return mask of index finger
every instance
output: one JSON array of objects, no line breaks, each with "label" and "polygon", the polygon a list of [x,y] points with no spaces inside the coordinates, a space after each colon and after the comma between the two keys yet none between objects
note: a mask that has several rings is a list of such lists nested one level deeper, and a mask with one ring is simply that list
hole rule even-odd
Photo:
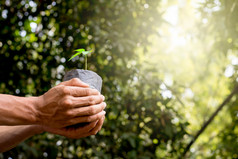
[{"label": "index finger", "polygon": [[100,92],[98,90],[90,88],[77,87],[71,86],[67,86],[68,92],[71,96],[78,97],[87,96],[96,95],[100,95]]},{"label": "index finger", "polygon": [[85,87],[89,87],[89,85],[83,82],[78,78],[72,78],[71,80],[65,81],[59,84],[59,85],[70,86],[74,86]]}]

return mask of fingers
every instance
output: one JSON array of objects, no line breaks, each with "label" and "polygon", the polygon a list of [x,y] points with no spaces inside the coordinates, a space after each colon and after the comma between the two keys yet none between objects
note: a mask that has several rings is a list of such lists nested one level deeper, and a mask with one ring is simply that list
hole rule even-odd
[{"label": "fingers", "polygon": [[46,129],[44,130],[51,133],[60,135],[65,136],[71,138],[79,138],[84,137],[84,134],[87,134],[97,125],[98,121],[94,121],[83,127],[80,127],[76,129],[72,128],[53,128],[47,127],[43,128]]},{"label": "fingers", "polygon": [[[90,123],[90,124],[81,128],[79,128],[74,132],[76,133],[72,133],[71,131],[70,136],[68,136],[68,137],[76,139],[89,136],[91,135],[95,135],[101,130],[105,117],[104,115],[102,118],[97,121],[93,122],[95,124]],[[78,133],[82,132],[83,129],[85,133],[79,135]]]},{"label": "fingers", "polygon": [[98,90],[89,88],[76,87],[72,86],[68,86],[65,88],[63,88],[67,90],[64,90],[66,94],[68,94],[75,97],[89,96],[92,95],[99,95],[100,93]]},{"label": "fingers", "polygon": [[102,127],[105,120],[105,116],[103,116],[101,123],[101,125],[98,131],[100,131]]},{"label": "fingers", "polygon": [[77,97],[87,96],[94,95],[100,95],[100,92],[98,90],[90,88],[86,88],[73,86],[66,86],[60,85],[54,88],[56,89],[56,90],[59,94],[64,95],[69,95]]},{"label": "fingers", "polygon": [[92,115],[97,114],[105,109],[106,105],[105,101],[104,103],[103,101],[102,103],[90,106],[77,108],[75,109],[71,109],[69,113],[72,114],[73,117],[84,116],[88,116]]},{"label": "fingers", "polygon": [[93,96],[80,97],[76,98],[78,97],[72,99],[72,104],[73,102],[75,106],[73,107],[79,107],[86,106],[95,105],[103,102],[105,98],[103,95],[91,95]]},{"label": "fingers", "polygon": [[88,133],[91,135],[95,135],[101,130],[105,117],[104,115],[99,121],[95,127]]},{"label": "fingers", "polygon": [[100,95],[93,95],[95,96],[79,97],[73,97],[67,96],[69,97],[63,98],[60,102],[60,104],[65,105],[63,106],[71,109],[72,108],[77,108],[85,106],[90,106],[99,104],[103,102],[105,98],[104,96]]},{"label": "fingers", "polygon": [[70,86],[74,86],[85,87],[89,87],[89,85],[83,82],[78,78],[75,78],[71,79],[71,80],[60,83],[59,85]]},{"label": "fingers", "polygon": [[[83,133],[88,133],[89,132],[97,125],[98,121],[97,119],[96,121],[92,122],[87,125],[83,127],[81,127],[81,131],[85,132]],[[80,131],[78,129],[75,131]]]},{"label": "fingers", "polygon": [[100,119],[107,113],[105,111],[101,111],[100,113],[93,115],[89,116],[77,117],[73,119],[70,120],[70,125],[73,125],[78,123],[82,123],[89,122],[89,123]]},{"label": "fingers", "polygon": [[72,128],[63,128],[59,129],[53,128],[48,128],[50,127],[45,128],[45,130],[51,133],[52,133],[64,136],[70,138],[77,139],[85,137],[92,135],[96,135],[101,129],[105,118],[104,114],[99,120],[94,121],[83,127],[80,127],[76,129]]}]

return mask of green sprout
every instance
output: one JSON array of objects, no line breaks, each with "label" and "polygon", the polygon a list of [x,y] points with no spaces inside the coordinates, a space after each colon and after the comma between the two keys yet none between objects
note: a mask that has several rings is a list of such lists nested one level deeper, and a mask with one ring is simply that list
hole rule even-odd
[{"label": "green sprout", "polygon": [[85,49],[76,49],[78,50],[73,50],[77,52],[67,61],[69,61],[76,57],[76,56],[80,56],[78,55],[83,54],[85,57],[85,70],[87,70],[87,54],[91,53],[93,51],[89,50],[91,51],[85,51]]}]

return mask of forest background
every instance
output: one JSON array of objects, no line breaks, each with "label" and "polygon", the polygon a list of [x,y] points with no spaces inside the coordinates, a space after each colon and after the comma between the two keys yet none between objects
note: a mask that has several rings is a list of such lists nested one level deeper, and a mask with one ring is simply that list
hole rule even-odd
[{"label": "forest background", "polygon": [[[71,62],[67,62],[75,49],[82,48],[94,51],[88,58],[88,68],[98,73],[103,79],[103,85],[102,94],[106,96],[107,108],[106,119],[102,130],[95,136],[74,140],[59,136],[46,133],[32,137],[10,151],[0,154],[0,158],[92,158],[118,159],[125,158],[131,159],[170,158],[238,158],[238,102],[237,98],[238,52],[238,1],[234,0],[92,0],[58,0],[52,1],[38,0],[0,0],[0,93],[22,96],[39,96],[55,85],[61,82],[66,71],[75,68],[83,68],[85,58],[79,57]],[[219,107],[218,113],[211,117]]]}]

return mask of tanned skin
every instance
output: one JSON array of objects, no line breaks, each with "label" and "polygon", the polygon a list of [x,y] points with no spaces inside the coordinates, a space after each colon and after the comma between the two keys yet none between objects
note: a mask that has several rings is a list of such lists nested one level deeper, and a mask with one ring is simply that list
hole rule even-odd
[{"label": "tanned skin", "polygon": [[[89,86],[75,77],[74,79],[62,83],[52,88],[47,92],[41,96],[37,97],[19,97],[10,95],[0,94],[0,152],[7,151],[26,139],[32,136],[46,131],[52,133],[76,139],[96,134],[102,127],[105,117],[105,113],[104,109],[106,106],[105,99],[97,90],[89,88]],[[84,127],[74,128],[66,128],[67,126],[86,122],[90,123]]]}]

